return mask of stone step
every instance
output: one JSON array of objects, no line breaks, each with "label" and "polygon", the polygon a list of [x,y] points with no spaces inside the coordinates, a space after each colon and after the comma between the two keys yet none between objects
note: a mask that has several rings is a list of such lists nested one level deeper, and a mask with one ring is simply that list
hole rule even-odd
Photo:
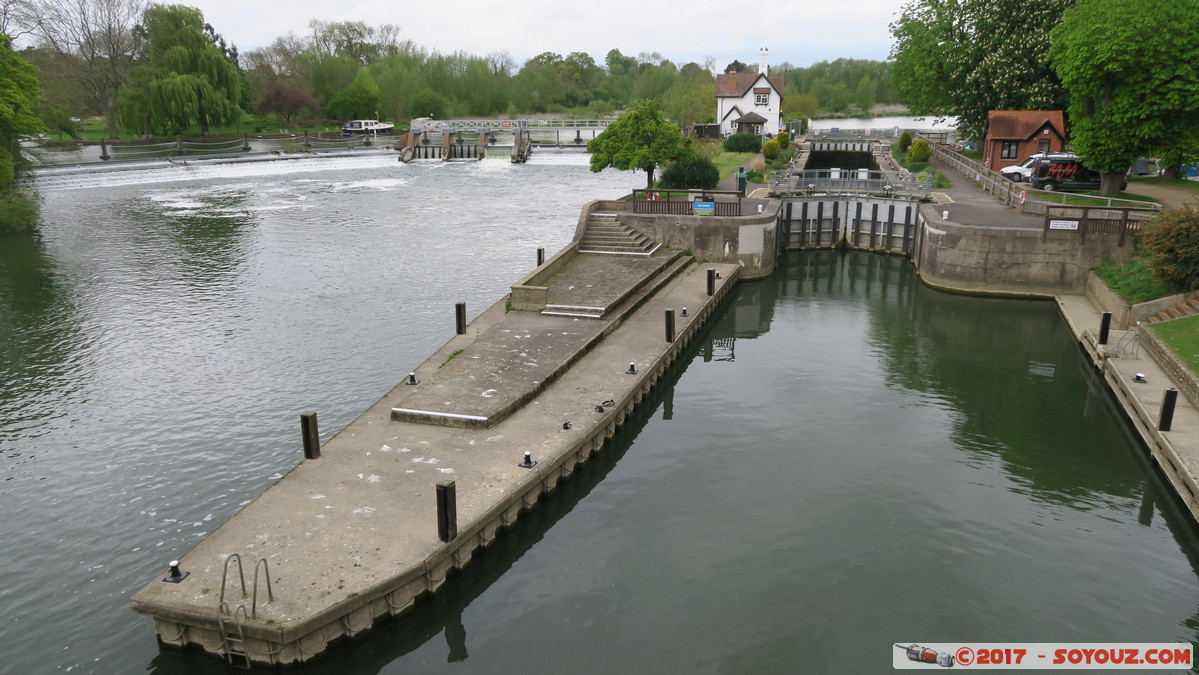
[{"label": "stone step", "polygon": [[615,246],[611,245],[587,248],[580,244],[579,253],[584,254],[641,255],[650,255],[660,247],[660,244],[654,243],[653,244],[640,247],[634,246]]},{"label": "stone step", "polygon": [[598,319],[602,318],[607,308],[566,305],[547,304],[545,308],[540,313],[544,315],[563,316],[582,318]]}]

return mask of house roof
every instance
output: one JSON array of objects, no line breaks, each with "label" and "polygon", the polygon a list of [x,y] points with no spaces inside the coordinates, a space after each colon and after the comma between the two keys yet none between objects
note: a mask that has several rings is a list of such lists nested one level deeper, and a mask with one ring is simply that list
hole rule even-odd
[{"label": "house roof", "polygon": [[767,122],[766,118],[763,117],[757,113],[751,111],[735,121],[739,124],[761,124]]},{"label": "house roof", "polygon": [[731,116],[734,120],[739,118],[743,114],[739,107],[740,106],[733,105],[731,109],[727,111],[721,121],[722,122],[729,119]]},{"label": "house roof", "polygon": [[1062,110],[1044,111],[999,111],[993,110],[988,112],[988,122],[987,135],[991,140],[1006,139],[1026,140],[1033,137],[1048,123],[1059,136],[1064,138],[1064,119]]},{"label": "house roof", "polygon": [[759,73],[729,73],[729,74],[717,74],[715,87],[717,98],[726,97],[742,97],[761,79],[766,80],[781,96],[783,91],[784,79],[783,75],[764,76]]}]

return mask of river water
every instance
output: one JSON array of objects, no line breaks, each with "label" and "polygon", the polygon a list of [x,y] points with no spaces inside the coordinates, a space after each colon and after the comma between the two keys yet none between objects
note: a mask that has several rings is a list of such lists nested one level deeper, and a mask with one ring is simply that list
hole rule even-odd
[{"label": "river water", "polygon": [[[879,672],[891,669],[895,642],[1187,642],[1199,632],[1199,543],[1050,303],[970,298],[926,290],[900,257],[826,253],[789,254],[771,279],[739,285],[722,314],[602,455],[475,561],[438,596],[300,672],[333,673]],[[584,202],[617,196],[642,183],[641,174],[587,172],[584,155],[539,153],[525,166],[505,162],[397,164],[393,154],[42,178],[45,224],[38,240],[0,239],[0,494],[6,549],[0,637],[5,673],[223,673],[221,663],[193,654],[158,650],[149,620],[128,611],[129,596],[300,460],[298,412],[317,409],[327,439],[453,334],[453,302],[464,300],[472,318],[533,266],[539,245],[552,254],[569,240]]]}]

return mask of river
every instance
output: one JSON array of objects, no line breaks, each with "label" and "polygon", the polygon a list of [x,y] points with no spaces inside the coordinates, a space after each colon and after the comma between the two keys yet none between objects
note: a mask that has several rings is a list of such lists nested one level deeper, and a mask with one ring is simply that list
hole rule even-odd
[{"label": "river", "polygon": [[[792,253],[769,280],[741,284],[718,318],[603,455],[458,576],[446,591],[300,673],[879,672],[890,669],[897,642],[1186,642],[1199,631],[1199,542],[1050,303],[962,297],[924,289],[901,258],[866,254]],[[7,551],[0,641],[9,673],[223,673],[219,663],[195,654],[158,650],[149,620],[128,611],[129,596],[301,459],[298,412],[317,410],[327,439],[451,336],[456,300],[474,317],[533,266],[537,246],[552,254],[570,239],[582,204],[641,186],[641,174],[588,171],[582,154],[538,152],[526,166],[501,161],[398,164],[391,154],[42,178],[44,223],[40,239],[0,239],[0,497]]]}]

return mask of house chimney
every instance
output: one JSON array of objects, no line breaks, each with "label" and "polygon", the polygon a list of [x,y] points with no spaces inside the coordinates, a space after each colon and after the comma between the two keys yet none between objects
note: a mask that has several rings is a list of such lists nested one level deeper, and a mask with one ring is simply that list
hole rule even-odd
[{"label": "house chimney", "polygon": [[768,75],[768,60],[769,50],[765,47],[760,48],[759,61],[758,73],[764,75]]}]

